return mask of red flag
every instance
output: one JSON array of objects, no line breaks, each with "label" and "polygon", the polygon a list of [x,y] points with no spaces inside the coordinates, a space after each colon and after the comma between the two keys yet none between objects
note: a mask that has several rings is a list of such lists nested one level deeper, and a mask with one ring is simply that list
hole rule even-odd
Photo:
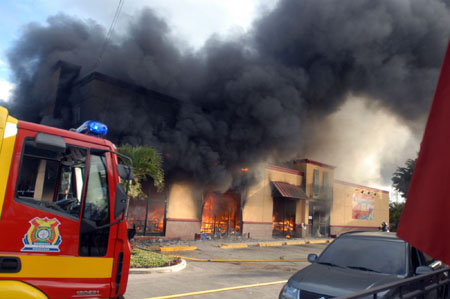
[{"label": "red flag", "polygon": [[418,158],[415,167],[405,206],[401,216],[397,233],[399,237],[405,240],[413,246],[434,258],[450,265],[450,47],[449,43],[444,60],[425,130]]}]

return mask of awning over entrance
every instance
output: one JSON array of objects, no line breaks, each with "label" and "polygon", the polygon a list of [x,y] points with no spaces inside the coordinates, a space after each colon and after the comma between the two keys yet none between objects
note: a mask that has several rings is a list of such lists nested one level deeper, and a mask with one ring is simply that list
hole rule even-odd
[{"label": "awning over entrance", "polygon": [[299,199],[305,199],[303,200],[309,199],[301,188],[301,187],[293,185],[288,183],[282,182],[272,181],[272,183],[279,194],[283,197]]}]

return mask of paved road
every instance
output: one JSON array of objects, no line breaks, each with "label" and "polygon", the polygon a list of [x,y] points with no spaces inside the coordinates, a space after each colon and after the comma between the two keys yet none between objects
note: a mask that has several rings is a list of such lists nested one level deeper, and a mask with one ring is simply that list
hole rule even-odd
[{"label": "paved road", "polygon": [[[267,262],[261,263],[251,262],[239,263],[235,262],[225,263],[199,262],[188,261],[187,268],[179,272],[171,273],[130,274],[128,286],[124,299],[140,299],[215,289],[245,285],[286,280],[298,270],[308,265],[308,262]],[[259,247],[253,246],[242,249],[219,249],[216,244],[206,242],[199,245],[199,250],[177,253],[187,257],[215,259],[237,259],[241,260],[270,259],[299,259],[306,258],[308,253],[319,253],[327,246],[323,244],[302,245],[275,247]],[[283,284],[250,288],[216,293],[191,296],[186,298],[199,298],[203,299],[216,298],[276,298]]]}]

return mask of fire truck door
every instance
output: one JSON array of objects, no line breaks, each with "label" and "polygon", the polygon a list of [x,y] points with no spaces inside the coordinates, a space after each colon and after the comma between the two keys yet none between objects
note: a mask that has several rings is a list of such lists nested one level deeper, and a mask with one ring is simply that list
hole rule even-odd
[{"label": "fire truck door", "polygon": [[97,154],[93,152],[90,156],[90,162],[85,200],[81,223],[79,256],[93,256],[100,257],[106,255],[108,248],[110,227],[100,228],[106,226],[110,223],[110,213],[108,191],[109,191],[106,159],[105,155]]}]

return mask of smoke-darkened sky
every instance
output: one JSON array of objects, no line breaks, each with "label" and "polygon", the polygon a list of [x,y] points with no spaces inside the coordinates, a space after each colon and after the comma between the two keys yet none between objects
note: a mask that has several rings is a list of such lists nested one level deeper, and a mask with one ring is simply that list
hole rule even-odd
[{"label": "smoke-darkened sky", "polygon": [[[169,21],[150,8],[138,9],[112,38],[96,70],[107,74],[175,97],[189,104],[182,107],[174,128],[133,139],[149,143],[164,152],[171,152],[171,166],[207,184],[226,187],[240,182],[234,171],[244,166],[252,168],[261,163],[280,163],[306,154],[347,169],[358,168],[358,161],[351,165],[332,153],[345,150],[347,144],[338,148],[332,130],[321,130],[326,123],[340,124],[329,120],[341,109],[352,109],[347,100],[351,97],[363,98],[365,112],[359,107],[355,113],[370,113],[372,117],[358,118],[359,122],[368,122],[376,115],[393,118],[392,126],[405,127],[417,141],[430,105],[450,30],[450,12],[445,3],[438,0],[378,1],[280,0],[272,10],[260,13],[248,30],[225,37],[213,35],[198,49],[186,47],[175,38]],[[60,59],[82,66],[82,74],[94,69],[107,29],[95,21],[57,13],[45,22],[27,25],[10,49],[8,58],[17,86],[10,107],[22,119],[36,120],[36,107],[45,106],[51,66]],[[374,162],[379,170],[379,185],[389,184],[389,169],[395,169],[394,163],[403,163],[402,151],[394,140],[381,140],[383,151]],[[362,156],[371,154],[371,147],[358,140],[376,133],[369,125],[366,132],[355,130],[354,143]],[[362,173],[357,183],[369,183]],[[392,152],[393,147],[398,158],[391,160]]]}]

